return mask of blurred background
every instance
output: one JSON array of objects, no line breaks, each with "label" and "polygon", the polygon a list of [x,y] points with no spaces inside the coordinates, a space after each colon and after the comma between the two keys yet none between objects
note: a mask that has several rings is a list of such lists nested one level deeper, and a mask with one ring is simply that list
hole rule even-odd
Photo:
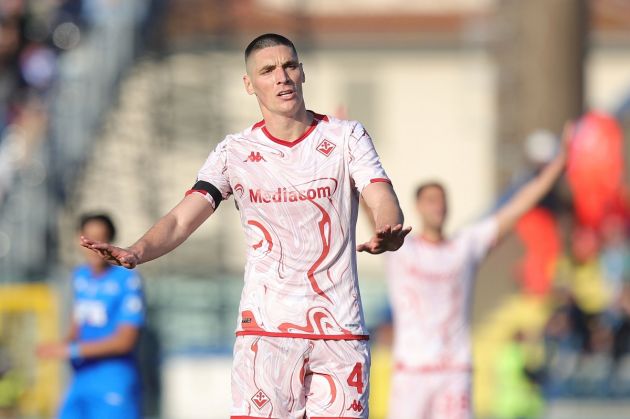
[{"label": "blurred background", "polygon": [[[630,253],[627,185],[630,179],[624,165],[630,151],[630,3],[624,0],[345,0],[1,0],[0,5],[0,417],[52,418],[69,376],[65,364],[38,361],[33,350],[38,342],[59,338],[66,332],[71,308],[69,274],[79,258],[76,224],[79,214],[93,210],[110,212],[119,227],[119,244],[129,245],[184,196],[209,151],[228,133],[237,132],[261,119],[256,102],[242,89],[243,49],[254,36],[269,31],[288,35],[296,44],[306,72],[305,97],[309,110],[361,120],[371,133],[410,223],[417,226],[413,204],[415,185],[432,178],[446,184],[451,202],[449,233],[493,210],[552,157],[564,121],[581,117],[581,136],[595,139],[554,192],[520,222],[517,230],[483,265],[477,282],[473,312],[475,356],[475,409],[478,418],[630,418]],[[231,356],[245,253],[237,212],[229,202],[176,251],[139,269],[145,280],[149,320],[140,349],[147,417],[185,419],[228,417]],[[373,347],[371,418],[382,419],[387,404],[391,332],[382,257],[359,257],[362,296]],[[367,220],[360,219],[358,240],[370,237]]]}]

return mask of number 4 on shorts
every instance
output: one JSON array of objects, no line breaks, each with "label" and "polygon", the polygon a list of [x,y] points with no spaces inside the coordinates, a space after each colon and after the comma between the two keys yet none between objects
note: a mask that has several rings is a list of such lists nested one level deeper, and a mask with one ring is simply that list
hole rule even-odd
[{"label": "number 4 on shorts", "polygon": [[347,380],[348,385],[352,387],[356,387],[358,393],[361,394],[363,393],[363,388],[364,386],[362,378],[363,374],[362,373],[362,363],[357,362],[351,372]]}]

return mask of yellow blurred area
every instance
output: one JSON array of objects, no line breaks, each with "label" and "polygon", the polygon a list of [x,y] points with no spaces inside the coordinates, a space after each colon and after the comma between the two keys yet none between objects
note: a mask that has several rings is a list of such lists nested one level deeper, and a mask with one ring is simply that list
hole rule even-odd
[{"label": "yellow blurred area", "polygon": [[[493,417],[497,406],[499,384],[497,379],[499,363],[506,349],[517,333],[522,333],[525,337],[524,348],[530,364],[539,365],[543,360],[543,349],[540,343],[526,343],[533,341],[539,342],[534,338],[540,335],[549,316],[551,306],[546,298],[515,294],[498,303],[496,308],[489,314],[488,318],[477,327],[473,334],[474,359],[473,390],[476,417]],[[371,386],[370,395],[370,417],[377,419],[386,419],[389,398],[392,367],[392,357],[390,348],[377,344],[372,350]],[[542,400],[532,400],[533,404],[540,404]]]},{"label": "yellow blurred area", "polygon": [[12,284],[0,286],[0,347],[2,351],[5,373],[0,374],[0,417],[31,416],[51,417],[56,409],[61,389],[60,376],[60,366],[58,362],[36,362],[35,355],[36,345],[42,342],[56,340],[59,336],[58,305],[56,297],[50,288],[42,284]]},{"label": "yellow blurred area", "polygon": [[390,390],[392,369],[392,355],[390,347],[383,345],[375,345],[372,349],[372,362],[370,374],[370,417],[376,419],[385,419],[387,416],[388,402],[390,394]]},{"label": "yellow blurred area", "polygon": [[[513,295],[498,304],[487,320],[479,325],[473,334],[474,375],[473,380],[475,410],[477,415],[481,417],[490,416],[495,405],[497,384],[496,370],[497,362],[502,350],[512,341],[515,334],[522,333],[528,337],[535,337],[541,333],[550,313],[550,308],[546,299],[537,296]],[[542,348],[528,348],[530,354],[538,354],[542,359]]]}]

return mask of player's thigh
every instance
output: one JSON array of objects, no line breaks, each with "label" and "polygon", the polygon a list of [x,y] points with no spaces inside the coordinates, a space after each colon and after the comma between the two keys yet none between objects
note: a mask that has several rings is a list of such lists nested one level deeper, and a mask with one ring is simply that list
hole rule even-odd
[{"label": "player's thigh", "polygon": [[441,383],[440,387],[440,391],[436,393],[433,403],[432,409],[433,413],[432,418],[472,419],[471,381],[471,374],[468,372],[443,373],[440,378]]},{"label": "player's thigh", "polygon": [[414,372],[409,372],[397,370],[392,375],[390,394],[388,408],[388,419],[410,419],[427,418],[427,415],[430,410],[431,402],[433,396],[439,387],[432,384],[430,379],[422,374]]},{"label": "player's thigh", "polygon": [[108,418],[127,419],[138,419],[142,417],[141,408],[141,392],[140,385],[137,379],[134,375],[119,375],[117,380],[109,374],[105,375],[96,374],[92,376],[89,384],[84,391],[83,397],[85,409],[87,412],[86,419],[104,419]]},{"label": "player's thigh", "polygon": [[311,341],[303,339],[252,336],[241,336],[236,338],[232,372],[232,401],[231,418],[246,418],[269,417],[288,419],[303,419],[305,410],[304,373],[306,361],[312,348]]},{"label": "player's thigh", "polygon": [[449,372],[445,371],[429,372],[416,372],[396,371],[393,376],[388,418],[393,419],[413,419],[417,418],[436,419],[446,418],[451,419],[468,419],[472,417],[471,409],[470,390],[471,377],[469,372]]},{"label": "player's thigh", "polygon": [[307,389],[306,412],[309,419],[313,419],[321,417],[332,418],[342,417],[346,418],[368,418],[369,414],[368,409],[370,358],[369,347],[367,341],[351,340],[345,341],[322,340],[314,342],[314,349],[309,362],[309,370],[305,380],[305,385]]},{"label": "player's thigh", "polygon": [[84,411],[79,388],[73,383],[69,388],[61,405],[59,409],[58,415],[59,419],[82,419],[86,417],[86,413]]},{"label": "player's thigh", "polygon": [[118,392],[108,392],[104,394],[100,393],[91,395],[86,406],[88,414],[84,419],[109,419],[113,418],[120,419],[141,419],[142,415],[140,405],[138,398],[129,394],[122,394]]}]

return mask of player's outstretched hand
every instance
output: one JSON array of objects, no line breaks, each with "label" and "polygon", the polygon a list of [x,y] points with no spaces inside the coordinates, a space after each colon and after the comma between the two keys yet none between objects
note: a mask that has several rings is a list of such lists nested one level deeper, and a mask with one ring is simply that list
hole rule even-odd
[{"label": "player's outstretched hand", "polygon": [[111,245],[112,244],[91,240],[81,235],[80,241],[82,246],[94,251],[110,264],[122,266],[129,269],[134,269],[139,262],[139,259],[137,255],[129,250]]},{"label": "player's outstretched hand", "polygon": [[411,227],[403,228],[402,224],[399,224],[393,227],[387,225],[376,231],[375,235],[368,242],[357,245],[357,252],[366,252],[372,254],[379,254],[388,251],[394,251],[399,249],[404,242],[404,238],[411,231]]}]

